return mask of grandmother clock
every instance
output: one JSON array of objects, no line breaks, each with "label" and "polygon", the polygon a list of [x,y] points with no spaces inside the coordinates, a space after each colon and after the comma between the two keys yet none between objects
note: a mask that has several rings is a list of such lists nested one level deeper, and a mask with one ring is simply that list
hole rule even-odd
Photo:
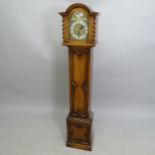
[{"label": "grandmother clock", "polygon": [[77,148],[85,150],[91,150],[92,148],[91,136],[92,120],[92,114],[90,110],[90,85],[91,77],[90,79],[91,71],[91,49],[95,44],[95,23],[97,12],[91,12],[89,8],[82,4],[72,4],[65,12],[60,13],[63,19],[63,45],[68,46],[69,50],[69,77],[70,99],[70,112],[67,118],[67,141],[66,145],[70,147]]}]

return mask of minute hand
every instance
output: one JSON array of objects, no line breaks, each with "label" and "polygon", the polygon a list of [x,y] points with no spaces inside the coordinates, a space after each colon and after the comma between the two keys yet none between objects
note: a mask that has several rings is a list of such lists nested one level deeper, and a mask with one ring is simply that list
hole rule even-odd
[{"label": "minute hand", "polygon": [[82,29],[83,29],[83,25],[81,25],[78,32],[78,36],[79,36]]}]

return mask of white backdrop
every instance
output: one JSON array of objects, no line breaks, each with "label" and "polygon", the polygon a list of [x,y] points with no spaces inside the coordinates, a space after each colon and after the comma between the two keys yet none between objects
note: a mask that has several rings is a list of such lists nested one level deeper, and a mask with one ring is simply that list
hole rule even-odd
[{"label": "white backdrop", "polygon": [[[103,1],[99,0],[92,1],[84,0],[64,0],[66,1],[58,0],[0,0],[0,154],[5,155],[34,155],[65,154],[70,155],[85,154],[126,155],[155,155],[155,91],[155,73],[154,69],[155,63],[155,0],[107,0]],[[94,144],[92,153],[65,147],[65,119],[69,111],[68,96],[68,57],[67,48],[62,46],[62,22],[58,12],[65,11],[68,6],[77,2],[81,2],[87,5],[95,11],[99,12],[98,21],[98,35],[97,39],[98,43],[94,49],[93,72],[92,107],[95,114],[94,123]]]}]

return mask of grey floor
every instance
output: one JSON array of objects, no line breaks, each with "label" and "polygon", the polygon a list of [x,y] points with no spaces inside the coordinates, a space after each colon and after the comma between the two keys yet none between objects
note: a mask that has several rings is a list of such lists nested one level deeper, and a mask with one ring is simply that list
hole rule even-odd
[{"label": "grey floor", "polygon": [[17,95],[15,100],[15,95],[8,94],[8,98],[1,98],[2,100],[0,104],[0,155],[68,155],[90,154],[95,155],[155,155],[155,127],[154,106],[139,105],[130,104],[126,103],[122,104],[113,103],[103,104],[105,106],[98,108],[94,104],[93,109],[95,114],[94,123],[94,130],[93,151],[91,152],[84,151],[65,147],[66,132],[65,129],[65,119],[67,115],[68,111],[67,103],[64,103],[65,106],[56,106],[55,104],[48,101],[34,100],[33,98],[17,97]]}]

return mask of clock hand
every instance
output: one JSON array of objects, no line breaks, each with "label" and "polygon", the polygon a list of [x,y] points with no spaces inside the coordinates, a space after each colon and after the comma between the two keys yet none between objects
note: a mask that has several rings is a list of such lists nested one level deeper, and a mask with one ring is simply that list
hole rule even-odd
[{"label": "clock hand", "polygon": [[80,35],[80,33],[83,27],[83,25],[81,25],[78,32],[78,35]]}]

